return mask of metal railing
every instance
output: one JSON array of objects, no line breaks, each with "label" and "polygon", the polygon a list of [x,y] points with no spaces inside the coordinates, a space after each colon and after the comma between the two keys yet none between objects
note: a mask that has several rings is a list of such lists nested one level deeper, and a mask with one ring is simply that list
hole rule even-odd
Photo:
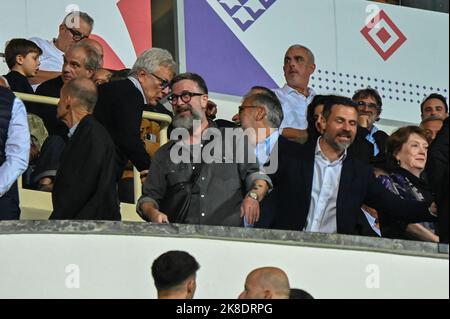
[{"label": "metal railing", "polygon": [[[153,112],[143,111],[143,119],[148,119],[160,123],[160,146],[162,146],[168,142],[168,128],[172,121],[171,117],[167,115]],[[57,106],[59,101],[58,98],[21,93],[14,92],[15,95],[23,101],[27,102]],[[135,167],[134,170],[134,192],[135,204],[142,194],[142,186],[140,176],[140,174]],[[22,183],[20,178],[19,183],[19,187],[22,188]]]}]

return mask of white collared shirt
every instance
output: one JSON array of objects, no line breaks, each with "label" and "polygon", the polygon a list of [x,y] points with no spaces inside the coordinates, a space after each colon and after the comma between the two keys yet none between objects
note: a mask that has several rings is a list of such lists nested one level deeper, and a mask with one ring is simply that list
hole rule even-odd
[{"label": "white collared shirt", "polygon": [[311,202],[306,226],[304,230],[308,232],[337,233],[337,202],[340,182],[343,164],[348,152],[344,152],[340,159],[334,162],[329,161],[322,152],[320,145],[320,137],[316,145],[313,183],[312,187]]},{"label": "white collared shirt", "polygon": [[278,97],[282,105],[284,115],[284,119],[281,125],[280,129],[289,128],[304,130],[308,129],[307,114],[307,108],[317,93],[311,88],[309,88],[310,95],[307,97],[297,91],[286,84],[283,88],[277,89],[273,91]]},{"label": "white collared shirt", "polygon": [[144,101],[145,106],[146,105],[148,104],[142,87],[139,81],[135,78],[131,76],[127,78],[135,85],[135,86],[141,93],[143,97]]}]

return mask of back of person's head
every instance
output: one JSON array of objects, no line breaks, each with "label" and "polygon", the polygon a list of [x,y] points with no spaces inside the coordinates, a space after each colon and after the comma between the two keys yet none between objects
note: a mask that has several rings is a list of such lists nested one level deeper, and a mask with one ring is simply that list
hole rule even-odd
[{"label": "back of person's head", "polygon": [[98,93],[97,88],[94,82],[89,79],[84,77],[80,77],[72,80],[65,84],[62,91],[66,96],[70,96],[75,101],[72,105],[72,107],[81,107],[86,109],[89,113],[93,113],[98,97]]},{"label": "back of person's head", "polygon": [[290,290],[290,298],[288,299],[296,299],[307,300],[311,300],[315,298],[312,295],[305,291],[301,289],[298,289],[294,288]]},{"label": "back of person's head", "polygon": [[17,57],[21,55],[24,59],[29,53],[35,53],[39,56],[42,55],[42,49],[38,46],[32,41],[25,39],[17,39],[13,39],[8,42],[5,49],[5,60],[9,68],[12,69],[17,63]]},{"label": "back of person's head", "polygon": [[243,291],[239,297],[239,299],[289,299],[290,295],[290,286],[287,274],[279,268],[273,267],[264,267],[252,271],[247,277],[245,285],[245,291]]},{"label": "back of person's head", "polygon": [[192,299],[194,296],[196,288],[196,272],[199,270],[200,266],[194,257],[186,252],[180,251],[169,251],[156,259],[152,266],[152,273],[154,280],[155,286],[158,291],[159,298],[167,298]]},{"label": "back of person's head", "polygon": [[142,53],[137,59],[130,72],[130,76],[137,77],[138,73],[143,70],[148,73],[154,73],[158,71],[160,67],[166,67],[174,72],[177,65],[172,56],[170,52],[166,50],[158,48],[152,48]]},{"label": "back of person's head", "polygon": [[113,74],[110,80],[112,82],[124,80],[128,78],[130,74],[131,69],[126,68],[126,69],[119,70],[115,70],[114,69]]},{"label": "back of person's head", "polygon": [[251,101],[252,104],[256,106],[261,106],[265,108],[266,112],[266,120],[268,125],[272,128],[279,128],[284,119],[284,115],[281,104],[278,98],[266,93],[257,93],[248,96],[244,99]]}]

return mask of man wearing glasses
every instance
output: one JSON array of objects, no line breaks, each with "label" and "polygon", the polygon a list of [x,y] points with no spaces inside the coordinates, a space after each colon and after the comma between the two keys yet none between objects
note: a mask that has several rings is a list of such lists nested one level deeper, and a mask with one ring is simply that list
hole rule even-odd
[{"label": "man wearing glasses", "polygon": [[382,166],[385,162],[386,158],[385,157],[386,142],[389,135],[383,131],[379,130],[375,125],[376,122],[380,120],[380,116],[382,111],[382,100],[377,90],[371,88],[367,88],[354,93],[353,99],[358,105],[359,116],[358,139],[366,139],[373,147],[373,155],[371,161],[371,163],[378,166]]},{"label": "man wearing glasses", "polygon": [[145,178],[150,166],[150,158],[141,139],[140,129],[142,120],[142,113],[148,105],[155,106],[170,93],[169,84],[174,75],[176,64],[172,56],[168,51],[157,48],[153,48],[144,52],[136,61],[127,79],[106,84],[99,87],[99,98],[93,115],[109,132],[117,147],[118,161],[116,169],[117,181],[121,178],[128,160],[141,172],[141,177]]},{"label": "man wearing glasses", "polygon": [[58,37],[50,41],[37,37],[29,39],[34,42],[42,49],[43,53],[40,58],[41,64],[37,76],[33,78],[34,90],[41,83],[59,76],[63,65],[63,57],[64,55],[72,45],[84,39],[89,37],[93,29],[94,21],[87,13],[81,12],[72,12],[65,17],[59,28],[59,32]]},{"label": "man wearing glasses", "polygon": [[[226,138],[228,132],[219,131],[206,115],[208,99],[208,89],[203,79],[198,74],[186,73],[175,77],[172,82],[173,94],[168,98],[173,107],[174,116],[173,125],[176,129],[172,133],[172,141],[160,148],[152,160],[149,176],[145,182],[142,196],[137,205],[137,210],[144,220],[155,223],[179,223],[236,227],[253,224],[260,219],[260,204],[272,185],[269,177],[260,171],[256,158],[252,164],[250,159],[239,161],[235,152],[239,147],[235,140]],[[181,164],[178,157],[180,150],[183,155]],[[226,146],[232,146],[230,153]]]}]

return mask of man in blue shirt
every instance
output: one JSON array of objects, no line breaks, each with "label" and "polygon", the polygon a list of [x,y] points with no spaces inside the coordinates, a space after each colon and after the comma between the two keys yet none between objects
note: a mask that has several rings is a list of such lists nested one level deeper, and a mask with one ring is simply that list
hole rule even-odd
[{"label": "man in blue shirt", "polygon": [[26,109],[22,101],[16,98],[10,90],[0,86],[0,220],[12,220],[19,219],[20,215],[19,200],[17,184],[17,180],[26,169],[28,165],[30,146],[30,134],[28,126]]}]

